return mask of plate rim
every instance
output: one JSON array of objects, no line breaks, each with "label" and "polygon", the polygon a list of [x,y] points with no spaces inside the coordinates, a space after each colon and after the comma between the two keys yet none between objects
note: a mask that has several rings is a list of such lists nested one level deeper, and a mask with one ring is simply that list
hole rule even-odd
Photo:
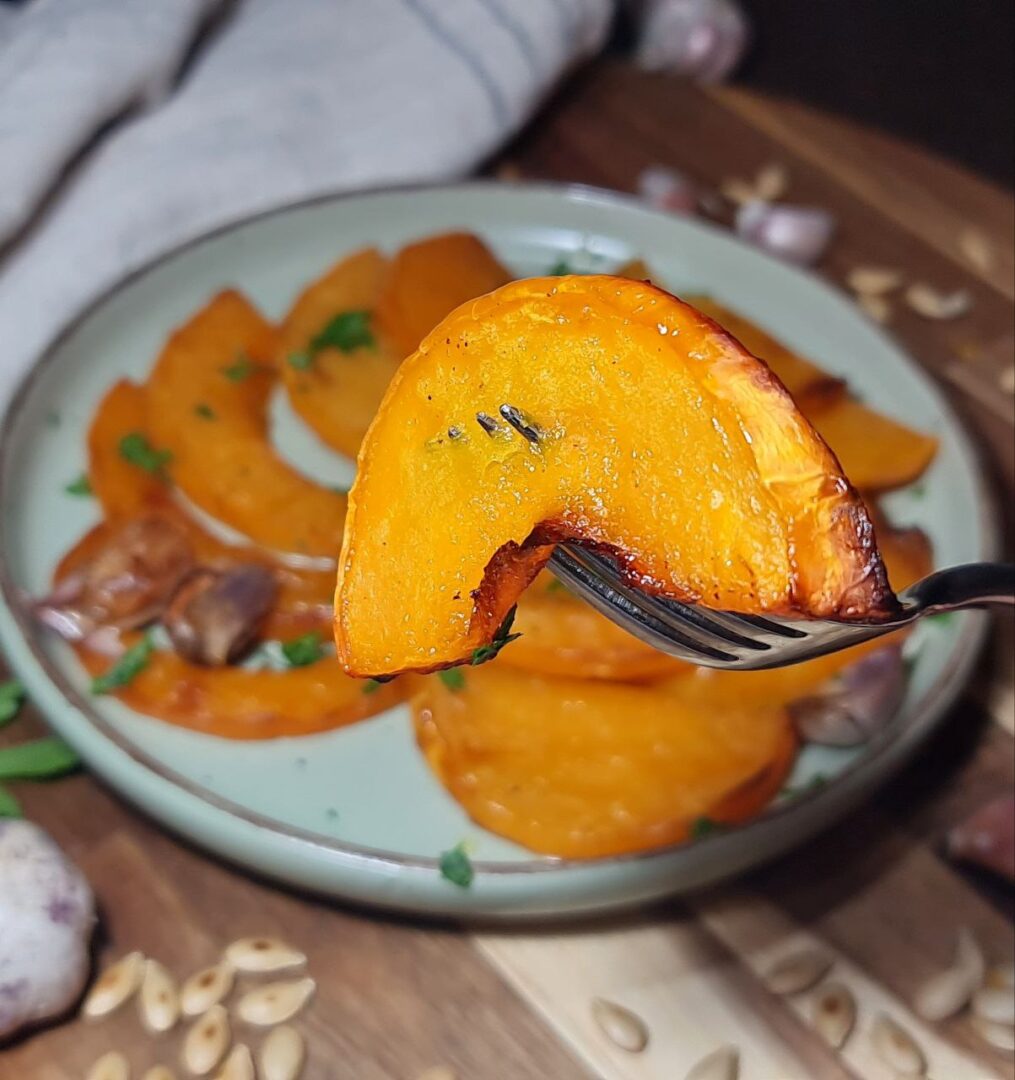
[{"label": "plate rim", "polygon": [[[0,518],[0,600],[3,606],[0,639],[15,671],[28,683],[33,700],[56,691],[64,713],[69,707],[101,737],[143,769],[198,802],[287,842],[309,846],[329,857],[402,869],[440,872],[440,857],[393,852],[337,839],[264,816],[222,797],[170,769],[119,731],[73,687],[33,638],[34,626],[7,561],[5,521]],[[912,707],[912,717],[907,724],[891,725],[825,787],[807,792],[732,829],[697,839],[632,853],[577,859],[532,854],[519,861],[472,859],[476,872],[491,876],[512,876],[632,866],[708,846],[715,851],[798,814],[800,808],[826,805],[855,793],[857,775],[876,763],[889,768],[895,763],[888,752],[921,742],[959,695],[986,636],[987,620],[964,617],[947,663]],[[653,208],[634,195],[587,184],[550,181],[503,182],[489,177],[450,183],[414,183],[322,193],[238,217],[190,237],[162,251],[117,278],[60,325],[21,374],[0,415],[0,502],[10,456],[14,417],[68,339],[99,310],[131,284],[188,251],[257,222],[307,208],[365,198],[480,192],[489,195],[520,193],[541,194],[615,210],[634,211],[672,223],[672,215]],[[978,465],[981,456],[961,420],[928,372],[882,326],[868,327],[885,340],[898,360],[925,386],[955,434],[957,449],[973,482],[983,538],[981,559],[993,559],[1000,545],[996,498]],[[770,257],[713,222],[683,217],[680,223],[769,260],[842,304],[844,299],[826,278]],[[34,667],[22,666],[11,654],[25,648]],[[84,750],[82,755],[100,777],[106,771]],[[62,710],[41,708],[50,724],[62,728],[52,715]],[[185,831],[179,822],[158,818],[174,831]]]}]

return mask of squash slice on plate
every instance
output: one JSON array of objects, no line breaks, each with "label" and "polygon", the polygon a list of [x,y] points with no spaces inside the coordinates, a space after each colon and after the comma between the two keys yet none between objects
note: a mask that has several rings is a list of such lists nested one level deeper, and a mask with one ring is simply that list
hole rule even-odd
[{"label": "squash slice on plate", "polygon": [[395,370],[405,355],[377,325],[376,308],[390,262],[373,248],[346,257],[301,293],[279,328],[278,366],[293,408],[324,442],[349,457],[354,457]]},{"label": "squash slice on plate", "polygon": [[526,675],[495,665],[465,671],[463,686],[452,690],[435,677],[419,680],[413,703],[418,742],[436,775],[477,823],[536,852],[565,857],[590,858],[653,848],[687,839],[700,818],[736,822],[759,812],[779,790],[794,760],[796,744],[789,718],[783,708],[759,706],[749,701],[711,710],[685,703],[675,687],[643,687]]},{"label": "squash slice on plate", "polygon": [[830,453],[770,371],[706,316],[651,285],[613,277],[587,276],[517,281],[454,311],[401,366],[363,443],[340,562],[336,606],[336,641],[347,670],[361,676],[432,670],[471,659],[476,649],[490,643],[508,612],[560,540],[577,540],[614,555],[626,576],[640,586],[685,601],[732,611],[877,619],[896,610],[866,511]]},{"label": "squash slice on plate", "polygon": [[185,495],[201,509],[258,544],[278,552],[333,558],[341,538],[345,515],[345,497],[311,481],[282,460],[271,445],[266,406],[278,379],[274,364],[276,341],[274,330],[245,298],[233,290],[215,296],[204,308],[170,336],[148,381],[148,426],[155,443],[172,454],[166,470]]}]

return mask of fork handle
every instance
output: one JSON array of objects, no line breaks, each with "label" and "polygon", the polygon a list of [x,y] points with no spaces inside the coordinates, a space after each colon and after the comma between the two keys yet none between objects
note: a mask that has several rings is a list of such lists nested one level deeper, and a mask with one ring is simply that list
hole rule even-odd
[{"label": "fork handle", "polygon": [[905,607],[920,615],[992,604],[1015,605],[1015,564],[989,563],[973,563],[945,569],[932,574],[902,592],[900,597]]}]

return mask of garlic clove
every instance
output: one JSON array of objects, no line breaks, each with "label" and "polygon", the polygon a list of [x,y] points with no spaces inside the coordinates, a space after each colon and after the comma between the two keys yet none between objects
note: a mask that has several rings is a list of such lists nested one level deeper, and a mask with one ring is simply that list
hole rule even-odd
[{"label": "garlic clove", "polygon": [[125,1003],[136,991],[140,985],[144,973],[145,959],[140,951],[132,951],[125,955],[101,974],[84,999],[81,1012],[86,1019],[96,1019],[109,1015]]},{"label": "garlic clove", "polygon": [[234,968],[226,960],[197,972],[186,980],[180,992],[181,1010],[184,1016],[197,1016],[207,1011],[211,1006],[220,1002],[229,994],[234,984],[235,976]]},{"label": "garlic clove", "polygon": [[591,1011],[593,1019],[602,1032],[613,1044],[630,1053],[641,1053],[649,1043],[649,1031],[643,1020],[632,1011],[611,1001],[596,997],[591,1001]]},{"label": "garlic clove", "polygon": [[767,203],[754,199],[739,206],[735,216],[734,229],[742,238],[780,258],[801,265],[809,265],[817,261],[827,247],[835,228],[835,221],[831,214],[819,208]]},{"label": "garlic clove", "polygon": [[255,1071],[253,1059],[249,1048],[244,1044],[237,1044],[231,1050],[225,1060],[214,1075],[213,1080],[255,1080]]},{"label": "garlic clove", "polygon": [[870,1037],[873,1048],[882,1061],[901,1074],[920,1076],[926,1072],[927,1064],[925,1054],[912,1036],[887,1014],[882,1013],[877,1016],[872,1027]]},{"label": "garlic clove", "polygon": [[857,1010],[856,1000],[852,993],[843,983],[830,982],[820,988],[812,1004],[812,1018],[815,1029],[832,1048],[839,1050],[844,1045],[855,1025]]},{"label": "garlic clove", "polygon": [[121,1053],[117,1051],[109,1051],[96,1060],[86,1074],[86,1080],[129,1080],[130,1070],[127,1058]]},{"label": "garlic clove", "polygon": [[258,1058],[261,1080],[296,1080],[304,1064],[306,1052],[303,1038],[293,1027],[283,1024],[271,1030],[262,1044]]},{"label": "garlic clove", "polygon": [[275,981],[252,989],[241,997],[236,1007],[237,1016],[245,1022],[257,1026],[272,1026],[289,1020],[298,1013],[314,994],[316,985],[313,979],[306,977],[300,979]]},{"label": "garlic clove", "polygon": [[985,961],[981,950],[972,933],[965,927],[959,931],[954,961],[950,967],[930,977],[919,989],[914,1000],[914,1009],[918,1015],[931,1022],[938,1022],[954,1015],[966,1005],[985,977]]},{"label": "garlic clove", "polygon": [[230,944],[225,951],[225,960],[239,972],[268,973],[293,968],[302,967],[306,962],[306,955],[277,938],[269,936],[256,936],[239,939]]},{"label": "garlic clove", "polygon": [[180,1003],[175,981],[164,966],[156,960],[148,958],[145,963],[145,968],[139,992],[139,1009],[143,1025],[151,1032],[160,1033],[170,1030],[176,1023],[180,1015]]},{"label": "garlic clove", "polygon": [[184,1037],[181,1055],[181,1060],[188,1071],[197,1076],[204,1076],[217,1066],[227,1052],[232,1036],[228,1013],[221,1004],[216,1004],[194,1022]]},{"label": "garlic clove", "polygon": [[774,962],[765,975],[765,983],[770,991],[779,995],[790,995],[802,992],[811,988],[824,978],[832,966],[832,958],[826,954],[815,949],[805,949],[786,955]]},{"label": "garlic clove", "polygon": [[737,1048],[730,1045],[720,1047],[697,1062],[686,1074],[685,1080],[738,1080],[739,1074],[739,1052]]},{"label": "garlic clove", "polygon": [[1009,987],[1003,988],[984,986],[977,990],[972,999],[972,1012],[984,1020],[1015,1027],[1015,989]]},{"label": "garlic clove", "polygon": [[933,320],[950,320],[966,314],[972,306],[972,298],[966,290],[957,290],[951,293],[942,293],[924,283],[914,283],[905,291],[905,301],[918,314],[925,318]]}]

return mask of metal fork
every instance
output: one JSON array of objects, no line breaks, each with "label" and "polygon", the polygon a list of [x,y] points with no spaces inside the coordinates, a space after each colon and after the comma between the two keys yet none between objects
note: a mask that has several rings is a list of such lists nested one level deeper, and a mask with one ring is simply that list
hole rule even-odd
[{"label": "metal fork", "polygon": [[1015,604],[1015,565],[988,563],[968,564],[935,572],[898,594],[903,612],[891,622],[868,623],[765,617],[719,612],[658,597],[628,585],[609,559],[572,544],[558,545],[550,559],[550,569],[572,590],[621,627],[661,651],[700,666],[748,670],[787,666],[853,645],[910,625],[922,616],[993,604]]}]

